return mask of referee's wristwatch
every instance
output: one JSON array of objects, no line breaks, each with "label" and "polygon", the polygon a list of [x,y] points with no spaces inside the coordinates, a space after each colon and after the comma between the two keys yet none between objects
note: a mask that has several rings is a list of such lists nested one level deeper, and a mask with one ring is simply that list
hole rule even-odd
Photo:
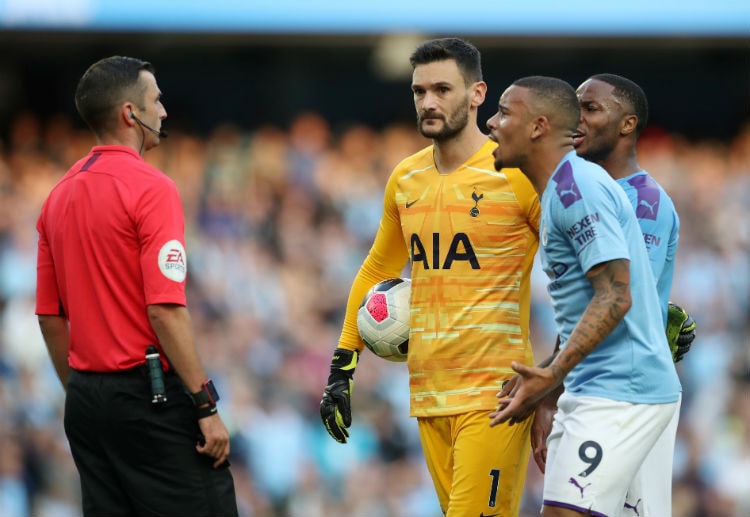
[{"label": "referee's wristwatch", "polygon": [[198,420],[212,415],[217,412],[216,404],[220,397],[216,389],[212,380],[208,378],[201,386],[201,390],[190,394],[190,396],[196,409]]}]

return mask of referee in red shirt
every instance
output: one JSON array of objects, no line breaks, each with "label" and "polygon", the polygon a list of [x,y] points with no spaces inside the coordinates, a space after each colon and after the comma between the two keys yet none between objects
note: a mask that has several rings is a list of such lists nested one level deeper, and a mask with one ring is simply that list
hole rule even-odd
[{"label": "referee in red shirt", "polygon": [[81,480],[83,512],[86,517],[153,516],[234,516],[238,514],[233,480],[229,467],[229,433],[215,407],[219,396],[203,369],[196,349],[185,293],[187,259],[184,244],[184,216],[179,192],[171,179],[142,159],[142,153],[158,145],[166,135],[160,124],[167,117],[152,64],[138,59],[113,55],[92,65],[79,81],[75,96],[76,108],[97,137],[97,145],[65,174],[46,199],[37,224],[38,244],[36,315],[51,358],[66,393],[64,427]]}]

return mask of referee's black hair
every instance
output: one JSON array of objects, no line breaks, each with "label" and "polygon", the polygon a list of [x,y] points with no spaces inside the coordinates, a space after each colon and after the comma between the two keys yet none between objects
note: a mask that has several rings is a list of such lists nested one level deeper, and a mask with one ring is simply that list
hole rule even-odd
[{"label": "referee's black hair", "polygon": [[[100,60],[90,66],[79,80],[75,94],[75,102],[77,110],[82,118],[95,134],[100,135],[114,128],[116,123],[114,113],[123,102],[130,101],[139,104],[143,103],[146,86],[140,80],[140,72],[144,70],[152,73],[156,71],[151,63],[136,58],[121,56],[112,56]],[[144,105],[138,107],[144,110]]]}]

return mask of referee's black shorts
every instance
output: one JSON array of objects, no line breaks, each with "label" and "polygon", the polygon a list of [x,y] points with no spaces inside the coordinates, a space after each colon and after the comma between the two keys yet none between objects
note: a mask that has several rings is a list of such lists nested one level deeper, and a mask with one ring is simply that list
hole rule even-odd
[{"label": "referee's black shorts", "polygon": [[170,373],[164,374],[168,401],[161,407],[151,403],[149,379],[145,369],[137,368],[123,373],[89,373],[72,371],[68,381],[65,407],[64,426],[81,480],[83,513],[87,517],[164,516],[233,517],[238,515],[233,481],[228,462],[215,470],[212,458],[198,453],[195,447],[201,436],[193,405],[178,376]]}]

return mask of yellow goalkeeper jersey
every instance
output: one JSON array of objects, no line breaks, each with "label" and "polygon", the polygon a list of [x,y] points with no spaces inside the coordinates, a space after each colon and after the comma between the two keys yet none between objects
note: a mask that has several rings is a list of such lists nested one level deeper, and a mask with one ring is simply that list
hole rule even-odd
[{"label": "yellow goalkeeper jersey", "polygon": [[363,346],[356,329],[356,313],[363,296],[373,284],[385,278],[400,275],[407,261],[411,261],[411,329],[408,357],[411,415],[416,417],[445,415],[496,408],[496,395],[502,380],[512,377],[511,361],[532,365],[534,361],[529,341],[530,275],[538,244],[539,202],[531,183],[519,169],[494,170],[492,152],[495,144],[489,140],[462,166],[448,174],[440,174],[435,165],[432,145],[405,159],[394,169],[385,188],[383,214],[374,243],[352,286],[339,347],[362,350]]}]

